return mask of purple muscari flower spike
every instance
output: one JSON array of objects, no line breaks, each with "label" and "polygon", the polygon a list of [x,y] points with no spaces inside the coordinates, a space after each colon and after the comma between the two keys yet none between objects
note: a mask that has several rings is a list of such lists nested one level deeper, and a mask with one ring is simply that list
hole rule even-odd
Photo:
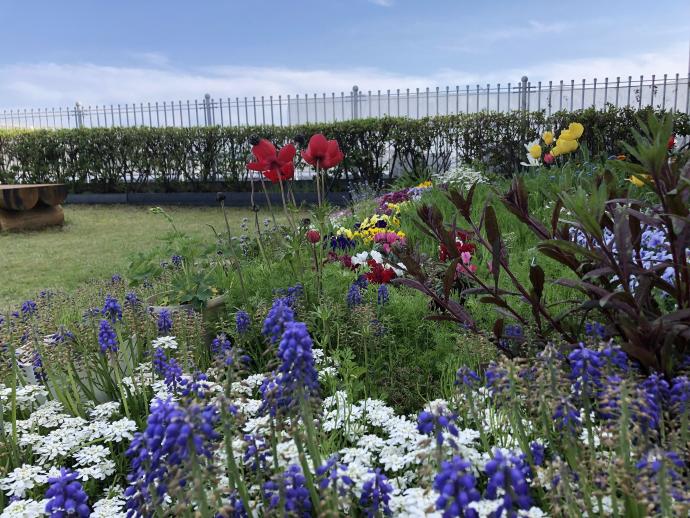
[{"label": "purple muscari flower spike", "polygon": [[116,353],[118,350],[118,345],[117,336],[109,321],[104,319],[101,319],[98,335],[98,342],[102,353],[111,352]]},{"label": "purple muscari flower spike", "polygon": [[230,339],[225,333],[221,333],[212,341],[211,348],[213,354],[216,355],[223,353],[230,352],[232,348],[232,344]]},{"label": "purple muscari flower spike", "polygon": [[686,376],[680,376],[672,379],[672,385],[669,396],[670,405],[673,411],[680,415],[685,414],[688,410],[688,404],[690,400],[690,379]]},{"label": "purple muscari flower spike", "polygon": [[545,457],[545,448],[543,444],[536,441],[534,441],[529,444],[529,446],[533,462],[535,466],[540,466],[544,463]]},{"label": "purple muscari flower spike", "polygon": [[381,284],[379,288],[378,287],[377,298],[377,303],[382,306],[388,303],[389,299],[389,292],[388,288],[385,284]]},{"label": "purple muscari flower spike", "polygon": [[260,436],[248,434],[244,434],[244,440],[247,445],[243,457],[243,464],[253,471],[268,469],[270,468],[266,463],[269,453],[269,446],[264,438]]},{"label": "purple muscari flower spike", "polygon": [[367,518],[372,518],[380,513],[386,516],[391,516],[392,514],[389,506],[390,498],[393,488],[386,476],[382,474],[380,468],[372,472],[373,476],[364,482],[362,492],[359,499],[359,503]]},{"label": "purple muscari flower spike", "polygon": [[330,487],[337,491],[340,496],[344,496],[347,492],[348,488],[352,487],[354,483],[352,479],[344,473],[347,471],[347,466],[343,464],[338,463],[338,455],[334,454],[329,457],[327,461],[316,469],[316,473],[319,489],[323,491]]},{"label": "purple muscari flower spike", "polygon": [[[418,415],[417,424],[418,431],[422,434],[429,435],[435,434],[436,441],[439,446],[443,444],[444,440],[443,431],[448,431],[454,437],[458,437],[458,431],[455,422],[458,416],[448,411],[448,409],[442,406],[438,406],[431,411],[423,411]],[[455,446],[454,442],[451,438],[451,445]]]},{"label": "purple muscari flower spike", "polygon": [[282,485],[282,491],[284,495],[284,510],[277,510],[281,515],[288,516],[295,516],[307,518],[312,517],[312,504],[308,490],[306,486],[306,480],[299,465],[292,464],[283,472],[278,483],[274,481],[269,481],[264,484],[264,491],[269,504],[269,509],[277,509],[281,499],[280,494]]},{"label": "purple muscari flower spike", "polygon": [[[179,466],[190,461],[199,462],[199,457],[211,458],[212,454],[211,444],[221,437],[214,429],[219,419],[218,410],[211,405],[205,407],[195,404],[184,408],[169,398],[165,400],[156,399],[152,404],[145,431],[136,434],[127,451],[127,455],[131,460],[131,470],[127,477],[129,485],[125,491],[126,507],[130,516],[138,516],[145,507],[153,501],[157,504],[161,502],[166,493],[169,482],[169,467]],[[155,495],[151,495],[150,491],[155,485]]]},{"label": "purple muscari flower spike", "polygon": [[263,324],[262,335],[267,336],[272,344],[277,344],[285,329],[286,324],[294,321],[294,313],[284,298],[276,298]]},{"label": "purple muscari flower spike", "polygon": [[609,344],[601,351],[600,356],[601,358],[606,360],[609,364],[619,369],[624,372],[628,372],[630,369],[630,363],[627,354],[618,346],[613,344]]},{"label": "purple muscari flower spike", "polygon": [[182,265],[183,259],[180,255],[179,255],[176,254],[171,257],[171,262],[175,267],[179,267]]},{"label": "purple muscari flower spike", "polygon": [[160,335],[165,335],[169,334],[172,329],[173,325],[172,314],[168,309],[162,309],[158,315],[157,323],[158,331]]},{"label": "purple muscari flower spike", "polygon": [[364,290],[368,287],[369,283],[368,280],[365,275],[361,274],[363,275],[359,275],[357,279],[355,280],[353,284],[357,286],[362,290]]},{"label": "purple muscari flower spike", "polygon": [[486,490],[486,496],[491,499],[503,499],[502,503],[496,510],[496,516],[501,516],[504,510],[507,516],[516,516],[515,510],[531,508],[532,500],[529,494],[529,486],[528,479],[530,471],[529,466],[524,461],[523,457],[511,453],[507,454],[495,447],[492,459],[485,465],[485,470],[489,478]]},{"label": "purple muscari flower spike", "polygon": [[582,425],[579,410],[574,406],[570,400],[566,398],[562,398],[553,414],[553,419],[556,425],[556,429],[559,431],[565,430],[573,435],[577,435]]},{"label": "purple muscari flower spike", "polygon": [[633,419],[641,424],[643,431],[654,430],[658,428],[661,421],[664,404],[670,397],[670,391],[668,383],[658,373],[653,373],[639,385],[636,393],[636,397],[631,404]]},{"label": "purple muscari flower spike", "polygon": [[113,284],[117,284],[121,282],[122,280],[122,279],[121,275],[117,274],[113,274],[111,278],[111,283]]},{"label": "purple muscari flower spike", "polygon": [[126,303],[133,307],[139,306],[140,302],[135,292],[131,291],[132,292],[128,292],[125,296],[125,299]]},{"label": "purple muscari flower spike", "polygon": [[489,391],[492,398],[497,395],[505,392],[510,387],[510,381],[508,377],[508,373],[506,369],[493,362],[491,362],[485,373],[486,383],[486,387]]},{"label": "purple muscari flower spike", "polygon": [[289,398],[299,395],[306,398],[316,394],[319,388],[318,377],[312,350],[312,341],[305,323],[300,322],[289,322],[286,326],[280,342],[277,355],[281,363],[278,369],[278,381],[282,387],[285,395]]},{"label": "purple muscari flower spike", "polygon": [[353,283],[349,288],[347,294],[346,299],[348,307],[352,308],[362,303],[362,298],[361,289],[358,285]]},{"label": "purple muscari flower spike", "polygon": [[88,497],[78,480],[78,473],[66,468],[60,468],[60,476],[48,478],[49,487],[45,494],[48,501],[45,508],[45,512],[52,518],[62,518],[66,516],[73,516],[81,518],[89,518],[91,511],[88,505]]},{"label": "purple muscari flower spike", "polygon": [[37,381],[41,382],[45,382],[47,378],[40,353],[38,351],[34,351],[32,358],[32,367],[33,373]]},{"label": "purple muscari flower spike", "polygon": [[597,338],[603,340],[606,335],[605,326],[598,322],[587,322],[585,325],[585,335],[590,337]]},{"label": "purple muscari flower spike", "polygon": [[442,513],[443,518],[450,518],[459,517],[474,518],[478,517],[477,511],[468,507],[468,503],[480,500],[480,494],[476,487],[476,481],[471,469],[471,464],[463,459],[456,456],[450,461],[442,461],[439,473],[434,477],[433,488],[439,495],[435,503],[436,509]]},{"label": "purple muscari flower spike", "polygon": [[574,349],[568,356],[572,370],[570,374],[570,379],[574,382],[573,386],[577,394],[587,397],[593,396],[602,386],[601,381],[603,361],[599,352],[585,347],[581,342],[578,348]]},{"label": "purple muscari flower spike", "polygon": [[165,383],[169,390],[175,392],[182,381],[182,369],[181,367],[174,358],[168,359],[165,353],[161,348],[157,348],[154,354],[153,363],[154,371],[164,378]]},{"label": "purple muscari flower spike", "polygon": [[23,302],[21,307],[21,311],[23,315],[27,316],[32,315],[37,311],[37,304],[32,300],[28,300],[24,302]]},{"label": "purple muscari flower spike", "polygon": [[478,374],[467,366],[463,366],[458,369],[456,376],[455,386],[462,385],[470,388],[474,388],[478,386],[480,381],[480,378]]},{"label": "purple muscari flower spike", "polygon": [[101,315],[108,319],[113,323],[119,320],[122,320],[122,309],[119,303],[115,298],[108,294],[105,299],[104,305],[101,311]]},{"label": "purple muscari flower spike", "polygon": [[251,320],[247,312],[241,310],[236,313],[235,322],[236,320],[236,329],[237,333],[241,335],[245,334],[248,330],[251,323]]},{"label": "purple muscari flower spike", "polygon": [[685,464],[678,454],[673,451],[665,451],[657,448],[649,451],[645,455],[636,465],[637,469],[649,475],[658,476],[662,469],[666,470],[665,474],[672,480],[680,480],[681,474],[685,468]]}]

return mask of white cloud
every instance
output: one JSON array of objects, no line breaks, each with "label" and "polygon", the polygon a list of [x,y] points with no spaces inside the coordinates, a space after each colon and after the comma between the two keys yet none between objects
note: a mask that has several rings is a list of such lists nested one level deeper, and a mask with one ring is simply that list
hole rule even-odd
[{"label": "white cloud", "polygon": [[443,88],[456,85],[517,82],[522,75],[527,75],[531,81],[565,81],[608,77],[611,81],[618,75],[627,81],[627,74],[639,79],[640,73],[648,77],[655,72],[659,78],[665,73],[686,75],[688,65],[688,44],[683,42],[667,48],[662,52],[651,52],[643,54],[543,62],[484,73],[475,73],[467,70],[445,69],[429,74],[399,74],[376,68],[320,69],[309,70],[273,67],[250,67],[222,66],[184,70],[176,68],[160,55],[141,56],[143,64],[139,66],[122,67],[82,63],[68,64],[48,63],[0,65],[0,109],[72,106],[78,101],[85,105],[201,99],[207,91],[215,98],[264,96],[295,95],[348,92],[356,83],[362,92],[391,89],[391,91],[439,86]]}]

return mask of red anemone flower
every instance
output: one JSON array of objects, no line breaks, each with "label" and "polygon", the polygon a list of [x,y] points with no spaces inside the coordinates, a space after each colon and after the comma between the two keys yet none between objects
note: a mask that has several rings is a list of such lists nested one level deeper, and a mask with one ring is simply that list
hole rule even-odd
[{"label": "red anemone flower", "polygon": [[373,259],[369,259],[367,263],[371,270],[366,275],[367,280],[371,283],[380,284],[386,284],[396,277],[395,271],[391,268],[387,268],[382,265],[378,263]]},{"label": "red anemone flower", "polygon": [[342,153],[336,140],[327,140],[325,136],[319,133],[312,136],[306,150],[301,153],[302,158],[308,163],[313,166],[322,169],[328,169],[337,165],[343,160],[344,154]]},{"label": "red anemone flower", "polygon": [[296,153],[295,145],[291,144],[286,145],[278,152],[273,144],[269,141],[265,139],[261,139],[258,144],[252,146],[252,152],[256,159],[256,161],[247,164],[247,168],[251,170],[262,172],[272,183],[276,183],[280,180],[291,180],[294,176],[294,167],[293,160]]}]

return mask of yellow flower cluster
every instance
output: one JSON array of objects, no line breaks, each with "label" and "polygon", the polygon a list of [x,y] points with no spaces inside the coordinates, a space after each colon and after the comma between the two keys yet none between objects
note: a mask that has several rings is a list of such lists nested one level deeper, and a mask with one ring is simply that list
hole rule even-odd
[{"label": "yellow flower cluster", "polygon": [[431,180],[426,180],[417,185],[416,188],[423,189],[430,188],[434,185],[433,184]]},{"label": "yellow flower cluster", "polygon": [[[584,131],[584,127],[581,123],[573,122],[575,123],[570,123],[568,128],[561,131],[557,139],[555,145],[551,150],[551,154],[555,157],[573,152],[577,150],[579,146],[578,140],[582,135]],[[549,131],[551,141],[553,141],[553,136]]]},{"label": "yellow flower cluster", "polygon": [[[353,239],[360,239],[368,244],[372,242],[377,233],[388,232],[395,233],[401,238],[405,237],[404,233],[396,229],[400,227],[400,221],[397,216],[393,215],[389,216],[385,214],[375,214],[363,221],[358,229],[352,233]],[[387,224],[383,228],[377,224],[384,221]]]},{"label": "yellow flower cluster", "polygon": [[343,236],[348,239],[353,240],[354,236],[353,232],[349,229],[341,226],[336,232],[336,236]]}]

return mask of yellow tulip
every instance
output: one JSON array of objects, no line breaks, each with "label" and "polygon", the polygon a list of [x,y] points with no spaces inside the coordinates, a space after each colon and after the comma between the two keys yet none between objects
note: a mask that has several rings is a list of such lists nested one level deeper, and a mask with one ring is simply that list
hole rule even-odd
[{"label": "yellow tulip", "polygon": [[542,149],[540,145],[536,144],[533,144],[529,149],[529,153],[531,157],[535,159],[539,159],[540,158],[542,153]]},{"label": "yellow tulip", "polygon": [[577,140],[569,140],[571,141],[566,141],[567,146],[566,148],[568,153],[573,152],[577,150],[579,145]]},{"label": "yellow tulip", "polygon": [[574,122],[569,124],[568,130],[573,137],[575,139],[579,139],[582,135],[584,131],[584,126],[580,123],[576,122]]},{"label": "yellow tulip", "polygon": [[627,180],[629,181],[634,185],[637,187],[641,187],[645,185],[645,183],[643,180],[636,176],[632,176]]},{"label": "yellow tulip", "polygon": [[545,132],[544,132],[542,137],[545,143],[545,144],[549,145],[553,142],[554,138],[554,136],[552,132],[551,131],[547,131]]},{"label": "yellow tulip", "polygon": [[562,152],[561,148],[557,145],[553,147],[551,151],[551,155],[554,157],[557,157],[561,155],[562,153]]},{"label": "yellow tulip", "polygon": [[566,140],[571,141],[569,140],[574,140],[575,138],[571,132],[567,129],[561,131],[559,135],[559,139]]}]

